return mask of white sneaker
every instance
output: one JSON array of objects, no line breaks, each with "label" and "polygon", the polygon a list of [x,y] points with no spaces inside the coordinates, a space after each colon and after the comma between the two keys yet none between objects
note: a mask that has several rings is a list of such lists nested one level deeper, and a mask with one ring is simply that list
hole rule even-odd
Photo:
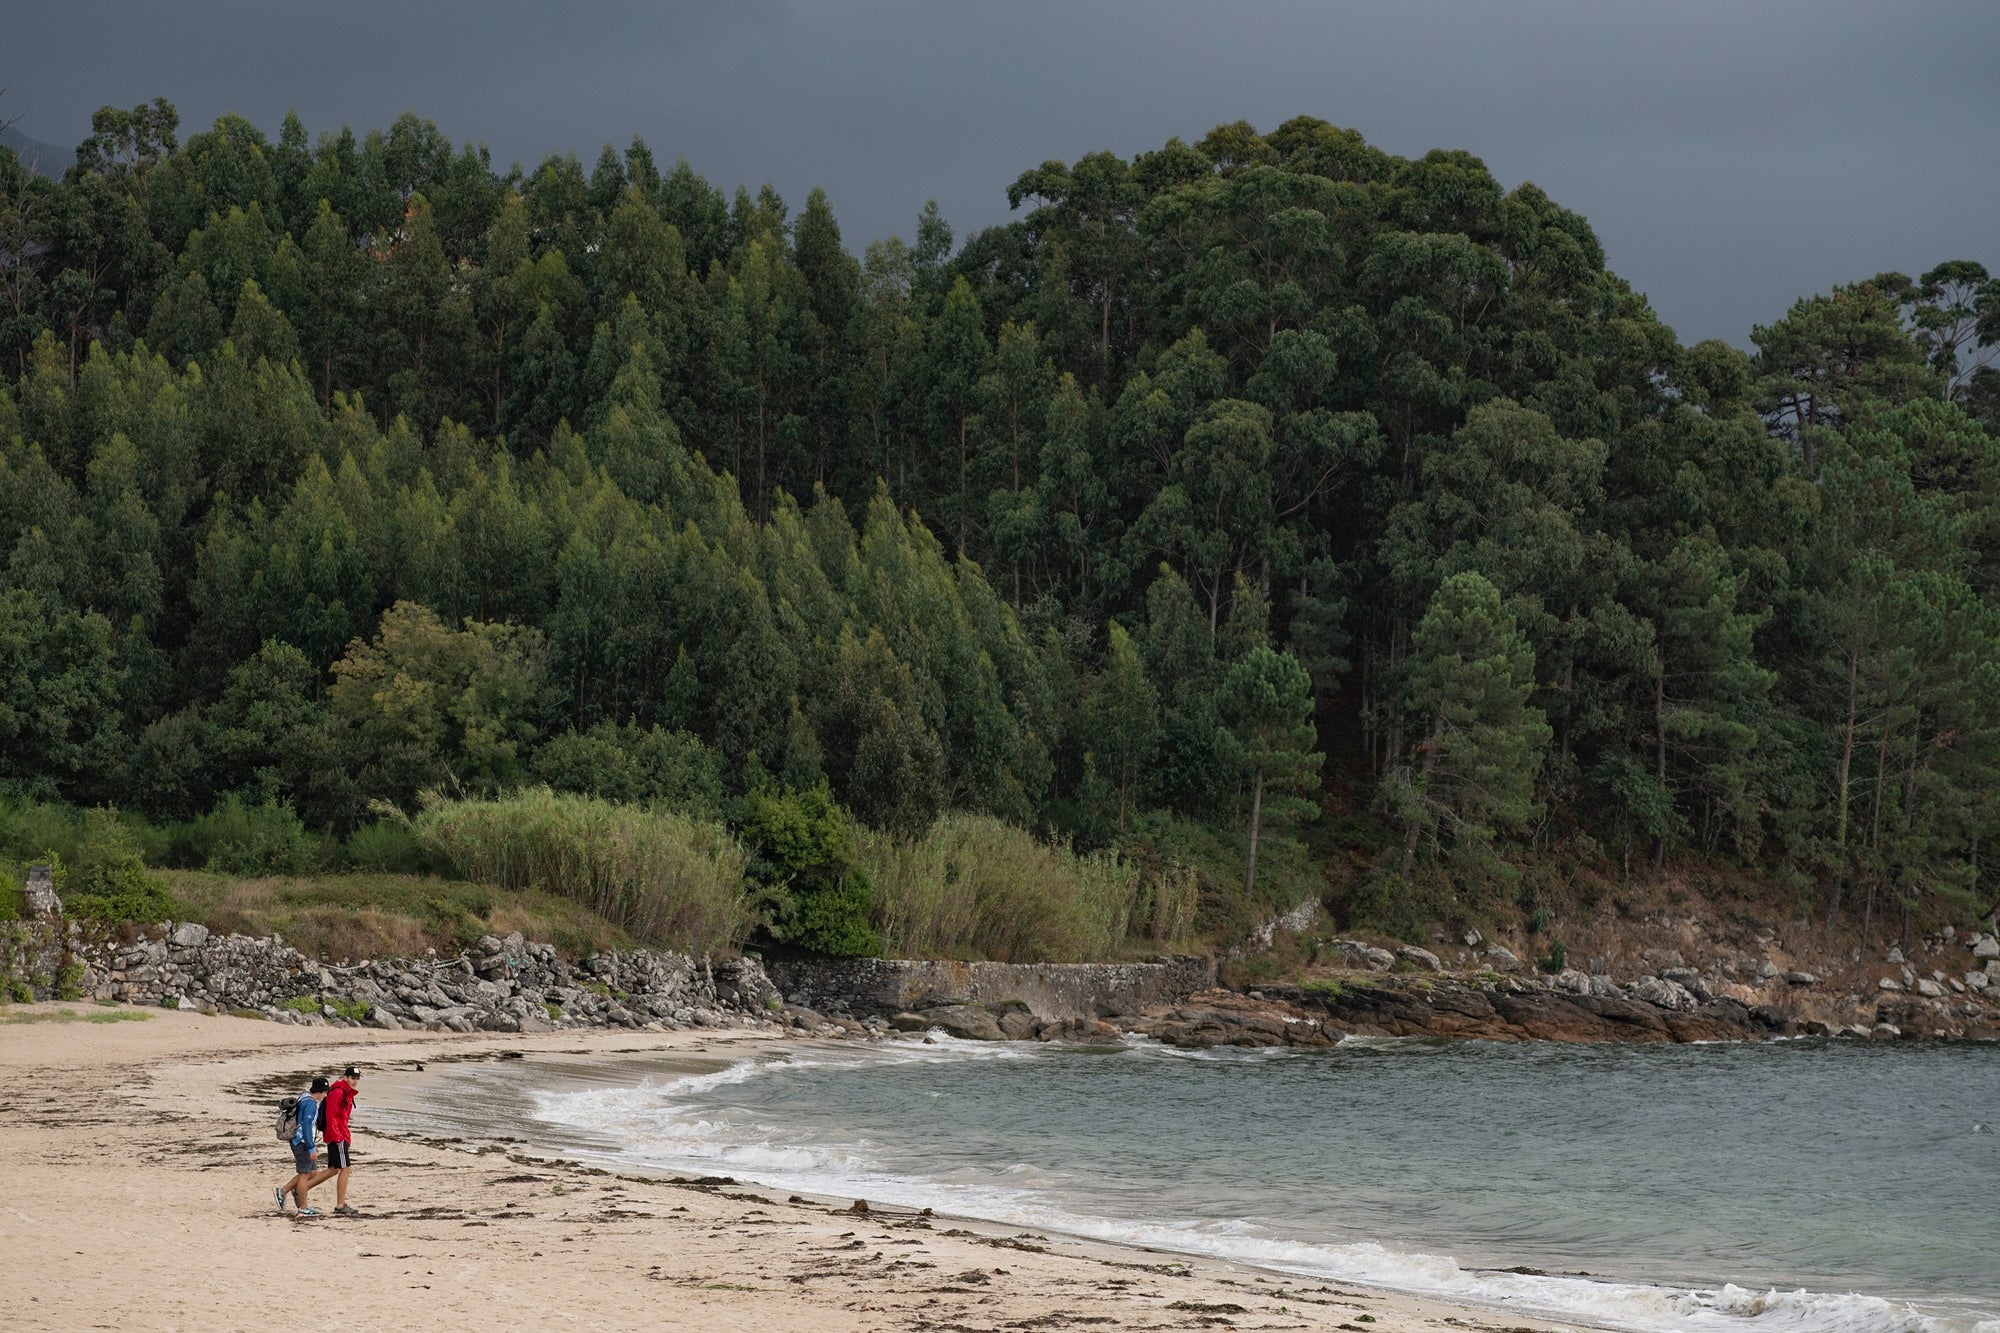
[{"label": "white sneaker", "polygon": [[286,1195],[285,1191],[281,1188],[275,1188],[274,1193],[277,1210],[281,1215],[285,1211]]}]

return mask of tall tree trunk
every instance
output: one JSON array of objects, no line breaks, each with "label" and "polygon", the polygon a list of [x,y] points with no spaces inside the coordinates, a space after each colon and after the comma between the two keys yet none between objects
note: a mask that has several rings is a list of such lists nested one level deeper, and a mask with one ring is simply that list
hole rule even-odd
[{"label": "tall tree trunk", "polygon": [[1836,837],[1837,864],[1828,919],[1829,930],[1837,923],[1843,886],[1847,876],[1846,847],[1849,817],[1850,775],[1855,739],[1855,725],[1858,694],[1858,649],[1850,649],[1848,655],[1848,692],[1841,761],[1839,766]]},{"label": "tall tree trunk", "polygon": [[1264,781],[1260,766],[1253,778],[1253,804],[1251,814],[1245,888],[1246,897],[1253,893],[1261,818],[1261,798]]},{"label": "tall tree trunk", "polygon": [[[1413,812],[1406,831],[1402,867],[1402,878],[1408,880],[1413,870],[1415,853],[1421,839],[1423,821],[1419,812]],[[1416,796],[1421,810],[1421,792],[1428,789],[1428,782],[1434,771],[1437,754],[1437,743],[1442,733],[1443,719],[1439,718],[1433,729],[1431,738],[1423,747],[1424,753],[1419,792]]]},{"label": "tall tree trunk", "polygon": [[1879,843],[1883,788],[1886,780],[1886,754],[1892,731],[1892,721],[1890,713],[1884,710],[1882,733],[1878,746],[1878,761],[1872,805],[1869,844],[1870,849],[1879,849]]},{"label": "tall tree trunk", "polygon": [[[1403,741],[1401,711],[1395,699],[1389,699],[1390,720],[1385,744],[1384,759],[1385,764],[1401,751]],[[1403,612],[1399,609],[1391,619],[1388,668],[1392,682],[1400,665],[1405,623]]]},{"label": "tall tree trunk", "polygon": [[[1655,677],[1656,771],[1656,779],[1662,792],[1667,790],[1667,752],[1664,716],[1664,668]],[[1655,833],[1652,841],[1651,862],[1656,869],[1664,866],[1665,844],[1664,829]]]}]

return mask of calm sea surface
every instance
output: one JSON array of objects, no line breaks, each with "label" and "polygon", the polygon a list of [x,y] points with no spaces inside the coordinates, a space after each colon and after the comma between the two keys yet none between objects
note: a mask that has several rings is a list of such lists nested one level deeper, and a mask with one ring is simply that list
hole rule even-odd
[{"label": "calm sea surface", "polygon": [[517,1136],[548,1148],[661,1169],[709,1173],[1249,1262],[1634,1330],[1813,1330],[1817,1333],[2000,1333],[2000,1046],[1812,1043],[1636,1047],[1350,1042],[1328,1052],[1176,1052],[1150,1043],[1105,1050],[939,1041],[747,1058],[696,1074],[640,1059],[459,1065],[377,1116],[384,1126]]}]

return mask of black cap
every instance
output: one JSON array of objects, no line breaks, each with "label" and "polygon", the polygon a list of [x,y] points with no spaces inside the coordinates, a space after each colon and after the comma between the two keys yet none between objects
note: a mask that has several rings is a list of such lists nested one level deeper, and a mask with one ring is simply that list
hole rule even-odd
[{"label": "black cap", "polygon": [[311,1083],[309,1091],[313,1093],[320,1093],[330,1090],[330,1082],[325,1076],[315,1076]]},{"label": "black cap", "polygon": [[343,1072],[343,1077],[351,1079],[360,1077],[360,1072],[354,1065],[348,1065]]}]

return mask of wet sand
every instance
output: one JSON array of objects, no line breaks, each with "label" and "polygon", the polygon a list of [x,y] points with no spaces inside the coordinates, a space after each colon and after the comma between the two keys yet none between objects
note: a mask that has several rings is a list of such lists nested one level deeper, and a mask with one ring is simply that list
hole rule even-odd
[{"label": "wet sand", "polygon": [[[533,1052],[556,1059],[643,1055],[696,1071],[779,1042],[762,1030],[468,1036],[286,1027],[238,1018],[69,1005],[12,1007],[0,1029],[0,1324],[11,1329],[143,1328],[262,1329],[329,1320],[372,1328],[628,1329],[861,1330],[1145,1329],[1556,1330],[1576,1327],[1198,1260],[907,1212],[852,1212],[852,1201],[802,1200],[752,1187],[650,1179],[542,1156],[529,1145],[384,1135],[369,1128],[369,1088],[393,1101],[392,1081],[421,1078],[414,1065]],[[272,1191],[290,1172],[288,1153],[270,1129],[277,1094],[351,1061],[371,1070],[357,1114],[350,1201],[362,1216],[299,1220],[274,1212]],[[146,1013],[145,1021],[83,1022],[113,1012]],[[315,1206],[332,1208],[332,1183],[313,1192]]]}]

